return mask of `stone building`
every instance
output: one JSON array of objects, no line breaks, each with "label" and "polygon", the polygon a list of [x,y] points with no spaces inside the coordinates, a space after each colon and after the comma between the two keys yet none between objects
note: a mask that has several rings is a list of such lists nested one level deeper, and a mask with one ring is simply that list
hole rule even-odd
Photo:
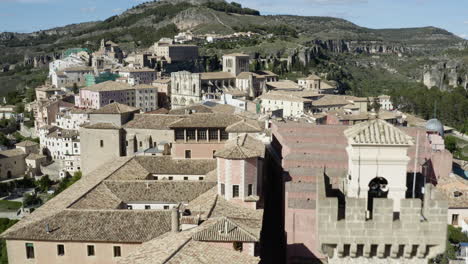
[{"label": "stone building", "polygon": [[147,85],[141,84],[142,85],[137,85],[133,87],[135,90],[135,106],[139,108],[144,112],[148,112],[153,111],[159,108],[158,105],[158,91],[157,87],[151,85]]},{"label": "stone building", "polygon": [[[6,239],[9,262],[13,264],[29,262],[50,263],[76,262],[83,263],[164,263],[170,261],[176,263],[222,263],[226,264],[243,263],[253,264],[259,262],[261,235],[263,224],[263,210],[253,209],[258,207],[254,201],[249,202],[253,208],[249,208],[235,200],[242,201],[234,196],[228,200],[217,189],[217,178],[226,178],[227,174],[218,175],[215,160],[173,160],[168,157],[136,156],[116,158],[100,167],[32,213],[30,217],[26,218],[2,234],[2,238]],[[250,182],[260,177],[256,165],[250,161],[261,156],[265,147],[261,143],[255,151],[248,144],[242,143],[242,148],[253,151],[249,157],[234,156],[230,155],[225,162],[245,161],[252,164],[247,171],[248,176],[241,175],[240,181]],[[220,154],[228,152],[231,147],[227,146]]]},{"label": "stone building", "polygon": [[165,108],[169,108],[171,104],[170,100],[171,98],[171,79],[169,78],[162,78],[164,79],[159,79],[154,81],[152,85],[156,87],[158,92],[158,107]]},{"label": "stone building", "polygon": [[223,72],[192,73],[185,71],[175,72],[171,74],[171,100],[172,108],[179,108],[205,101],[221,101],[223,92],[241,92],[246,94],[250,98],[254,98],[266,91],[266,81],[276,81],[278,76],[268,71],[261,71],[254,73],[249,73],[249,56],[244,54],[231,54],[223,56]]},{"label": "stone building", "polygon": [[37,87],[35,90],[36,96],[36,100],[39,101],[47,100],[51,98],[51,97],[55,95],[59,95],[64,93],[61,89],[56,87],[44,85],[44,86]]},{"label": "stone building", "polygon": [[[434,181],[436,175],[450,173],[443,169],[445,163],[431,147],[424,130],[416,128],[398,128],[379,119],[355,125],[351,127],[338,125],[315,125],[291,122],[272,124],[273,135],[271,152],[266,159],[269,169],[266,173],[272,173],[277,181],[275,191],[282,192],[284,198],[276,197],[266,203],[272,206],[279,203],[283,204],[283,210],[276,216],[285,219],[277,225],[285,229],[285,240],[280,236],[271,239],[280,245],[284,242],[286,263],[309,262],[328,259],[329,263],[427,263],[427,259],[444,252],[445,246],[447,204],[431,191],[430,183]],[[412,184],[416,172],[415,198],[413,199]],[[416,146],[420,147],[416,157]]]},{"label": "stone building", "polygon": [[278,110],[282,109],[283,113],[283,117],[296,116],[300,116],[306,114],[311,113],[312,109],[312,100],[291,94],[288,95],[275,93],[267,93],[259,96],[261,107],[262,113],[271,113]]},{"label": "stone building", "polygon": [[71,108],[66,108],[61,110],[57,115],[55,121],[52,125],[63,129],[74,130],[78,130],[80,126],[88,122],[89,122],[89,114],[93,111],[90,109],[81,109],[73,107]]},{"label": "stone building", "polygon": [[194,45],[174,44],[171,39],[162,39],[155,43],[150,49],[156,56],[167,61],[168,63],[188,61],[194,60],[198,59],[199,54],[198,50],[198,46]]},{"label": "stone building", "polygon": [[60,168],[72,174],[73,173],[81,170],[80,153],[81,155],[80,146],[80,136],[77,130],[65,129],[53,126],[45,126],[37,130],[38,131],[40,142],[41,153],[59,164]]},{"label": "stone building", "polygon": [[133,118],[134,114],[139,112],[140,109],[117,103],[112,103],[95,111],[90,114],[90,120],[89,124],[81,127],[79,132],[80,138],[80,147],[82,155],[81,160],[81,164],[82,170],[85,175],[105,163],[119,157],[125,156],[125,150],[123,146],[125,139],[121,126],[129,121]]},{"label": "stone building", "polygon": [[127,105],[131,106],[135,106],[135,91],[133,87],[127,84],[111,81],[107,81],[102,83],[101,83],[80,89],[79,94],[75,96],[75,102],[76,106],[80,108],[84,108],[99,109],[109,104],[116,102]]},{"label": "stone building", "polygon": [[316,93],[323,94],[333,94],[336,92],[337,88],[337,84],[333,81],[324,80],[318,76],[314,74],[312,74],[307,77],[298,79],[298,83],[300,87],[309,90],[315,91]]},{"label": "stone building", "polygon": [[86,82],[86,75],[94,74],[93,67],[83,66],[81,67],[64,68],[62,71],[54,72],[51,76],[52,85],[57,88],[73,87],[75,84],[79,87],[84,86]]},{"label": "stone building", "polygon": [[5,150],[0,152],[0,180],[12,179],[22,177],[28,175],[33,177],[41,174],[40,166],[42,165],[45,160],[44,156],[38,154],[39,150],[39,144],[31,141],[24,141],[19,143],[18,143],[14,149]]},{"label": "stone building", "polygon": [[146,68],[125,68],[118,71],[119,75],[120,76],[124,78],[125,78],[125,82],[131,85],[146,84],[150,84],[157,79],[156,72],[154,69]]},{"label": "stone building", "polygon": [[223,64],[223,72],[225,72],[233,74],[234,76],[238,76],[240,73],[245,72],[249,72],[250,70],[250,64],[249,59],[250,59],[249,55],[244,54],[240,53],[232,53],[234,54],[229,54],[223,55],[222,61],[223,60],[222,66]]}]

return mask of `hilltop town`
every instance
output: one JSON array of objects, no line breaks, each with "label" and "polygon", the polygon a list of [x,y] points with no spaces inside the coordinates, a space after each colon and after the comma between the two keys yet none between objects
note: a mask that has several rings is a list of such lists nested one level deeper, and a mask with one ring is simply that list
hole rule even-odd
[{"label": "hilltop town", "polygon": [[[467,259],[468,235],[468,155],[466,151],[468,136],[442,122],[434,108],[434,116],[427,120],[407,112],[402,99],[386,94],[372,97],[352,95],[344,91],[343,85],[322,71],[306,71],[305,77],[289,78],[270,64],[247,52],[228,52],[208,61],[201,54],[200,45],[242,41],[254,37],[271,38],[275,36],[250,31],[225,34],[196,34],[187,29],[171,38],[163,37],[146,48],[132,51],[109,39],[98,40],[94,50],[87,45],[67,49],[46,63],[47,78],[37,86],[29,89],[20,112],[17,105],[0,105],[0,195],[0,216],[6,219],[0,236],[5,253],[0,256],[11,264],[34,263],[103,263],[108,264],[191,263],[209,264],[266,263],[379,263],[461,263]],[[256,17],[256,11],[235,6]],[[290,68],[292,61],[282,61]]]}]

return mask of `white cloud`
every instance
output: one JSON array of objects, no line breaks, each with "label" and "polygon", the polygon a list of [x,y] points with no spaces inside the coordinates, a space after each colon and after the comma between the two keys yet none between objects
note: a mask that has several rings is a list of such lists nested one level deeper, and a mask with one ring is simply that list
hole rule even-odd
[{"label": "white cloud", "polygon": [[465,23],[463,24],[468,24],[468,20],[467,20],[463,22]]},{"label": "white cloud", "polygon": [[458,34],[459,37],[466,39],[468,39],[468,34]]}]

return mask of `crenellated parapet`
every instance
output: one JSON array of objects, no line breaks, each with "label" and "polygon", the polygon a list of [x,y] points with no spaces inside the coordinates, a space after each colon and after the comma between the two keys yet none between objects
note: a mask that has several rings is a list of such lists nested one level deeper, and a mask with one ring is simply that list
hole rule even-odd
[{"label": "crenellated parapet", "polygon": [[317,234],[321,251],[329,257],[329,263],[427,263],[427,260],[445,251],[447,226],[446,227],[447,202],[430,198],[430,191],[427,191],[424,206],[421,199],[401,199],[400,204],[400,212],[394,212],[394,200],[385,198],[373,198],[372,212],[368,212],[367,198],[351,198],[347,197],[339,203],[339,199],[330,195],[331,191],[323,179],[327,176],[318,178],[317,189]]}]

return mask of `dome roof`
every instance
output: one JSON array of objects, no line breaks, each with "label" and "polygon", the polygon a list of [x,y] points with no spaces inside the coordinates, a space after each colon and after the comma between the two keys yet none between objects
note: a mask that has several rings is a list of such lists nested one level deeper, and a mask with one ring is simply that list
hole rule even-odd
[{"label": "dome roof", "polygon": [[441,122],[437,119],[432,119],[428,121],[427,120],[426,126],[426,130],[430,132],[437,132],[440,134],[438,135],[444,136],[444,127]]}]

